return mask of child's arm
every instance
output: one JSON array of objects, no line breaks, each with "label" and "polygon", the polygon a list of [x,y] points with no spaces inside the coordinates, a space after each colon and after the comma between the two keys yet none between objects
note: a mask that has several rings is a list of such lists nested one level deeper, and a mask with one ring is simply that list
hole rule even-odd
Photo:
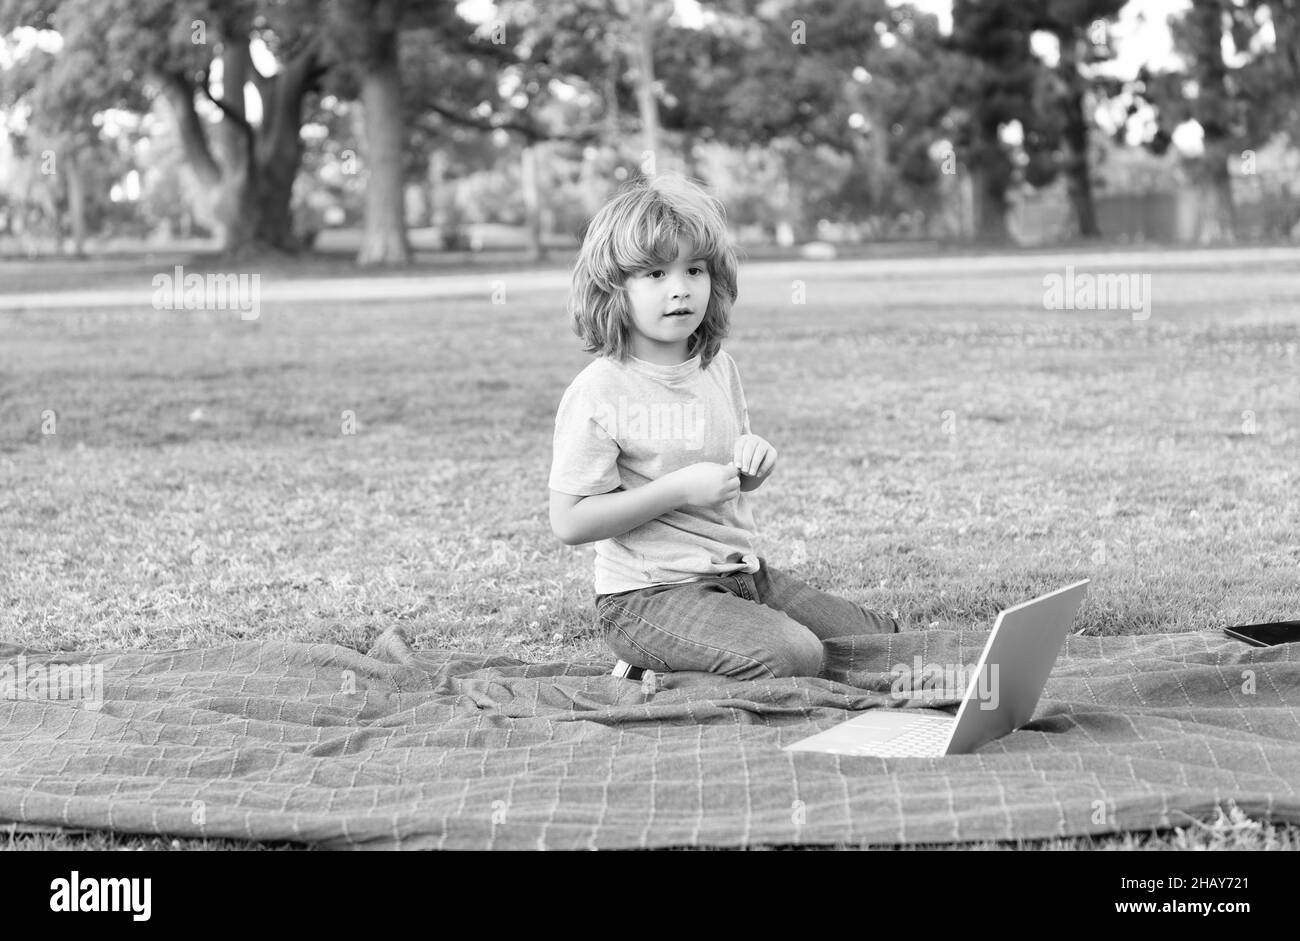
[{"label": "child's arm", "polygon": [[680,506],[680,495],[670,475],[629,491],[620,488],[604,494],[577,496],[551,490],[550,516],[553,532],[564,544],[575,546],[621,535]]},{"label": "child's arm", "polygon": [[602,494],[579,496],[550,490],[550,516],[553,533],[566,545],[579,545],[619,536],[649,521],[686,505],[715,506],[734,498],[740,489],[738,472],[734,465],[700,462],[667,474],[642,486],[627,490],[621,488]]}]

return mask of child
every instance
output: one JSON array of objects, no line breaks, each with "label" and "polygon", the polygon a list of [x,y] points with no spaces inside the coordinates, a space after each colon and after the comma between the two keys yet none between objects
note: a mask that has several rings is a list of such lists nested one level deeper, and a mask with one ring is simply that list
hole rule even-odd
[{"label": "child", "polygon": [[606,642],[622,661],[615,673],[635,677],[642,671],[706,671],[744,679],[819,675],[825,637],[898,632],[899,622],[817,589],[767,565],[754,549],[755,527],[749,494],[770,478],[778,453],[763,437],[752,434],[736,362],[721,347],[737,292],[737,262],[720,201],[680,175],[661,173],[618,192],[590,221],[574,268],[569,306],[574,331],[597,356],[568,387],[558,405],[550,479],[550,518],[554,533],[568,546],[595,542],[595,608]]}]

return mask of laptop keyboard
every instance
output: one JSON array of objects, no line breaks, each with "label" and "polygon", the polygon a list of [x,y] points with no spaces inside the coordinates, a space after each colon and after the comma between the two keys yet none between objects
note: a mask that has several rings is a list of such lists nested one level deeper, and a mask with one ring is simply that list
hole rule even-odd
[{"label": "laptop keyboard", "polygon": [[918,717],[915,725],[907,728],[898,735],[886,740],[868,743],[861,746],[861,754],[888,757],[905,757],[909,756],[924,757],[941,755],[952,729],[954,720],[937,720]]}]

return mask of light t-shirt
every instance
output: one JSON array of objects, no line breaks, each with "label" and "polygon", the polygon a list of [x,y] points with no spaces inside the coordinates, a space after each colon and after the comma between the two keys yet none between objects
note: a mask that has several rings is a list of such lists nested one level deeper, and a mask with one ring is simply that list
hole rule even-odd
[{"label": "light t-shirt", "polygon": [[[731,356],[720,349],[707,370],[700,370],[700,356],[672,366],[654,364],[630,356],[625,364],[601,355],[581,371],[566,390],[557,410],[549,488],[572,495],[586,496],[639,487],[679,469],[701,461],[730,464],[738,436],[750,433],[747,408],[737,367]],[[595,542],[595,593],[608,594],[657,585],[693,581],[709,575],[759,571],[750,494],[743,492],[719,508],[683,505],[618,536]]]}]

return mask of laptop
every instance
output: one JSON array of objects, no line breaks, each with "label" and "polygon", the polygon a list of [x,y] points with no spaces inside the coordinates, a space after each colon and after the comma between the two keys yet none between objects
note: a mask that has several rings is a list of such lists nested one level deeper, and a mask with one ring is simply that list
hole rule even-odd
[{"label": "laptop", "polygon": [[1300,641],[1300,620],[1285,621],[1245,625],[1224,628],[1224,633],[1228,636],[1245,642],[1253,646],[1265,647]]},{"label": "laptop", "polygon": [[895,687],[906,686],[911,699],[925,698],[924,681],[956,677],[967,682],[948,684],[951,689],[967,689],[955,718],[937,710],[873,708],[836,726],[788,745],[783,750],[886,757],[905,756],[928,757],[967,753],[1030,722],[1055,661],[1084,598],[1089,580],[1083,580],[1000,612],[976,666],[923,664],[918,656],[913,666],[897,665]]}]

